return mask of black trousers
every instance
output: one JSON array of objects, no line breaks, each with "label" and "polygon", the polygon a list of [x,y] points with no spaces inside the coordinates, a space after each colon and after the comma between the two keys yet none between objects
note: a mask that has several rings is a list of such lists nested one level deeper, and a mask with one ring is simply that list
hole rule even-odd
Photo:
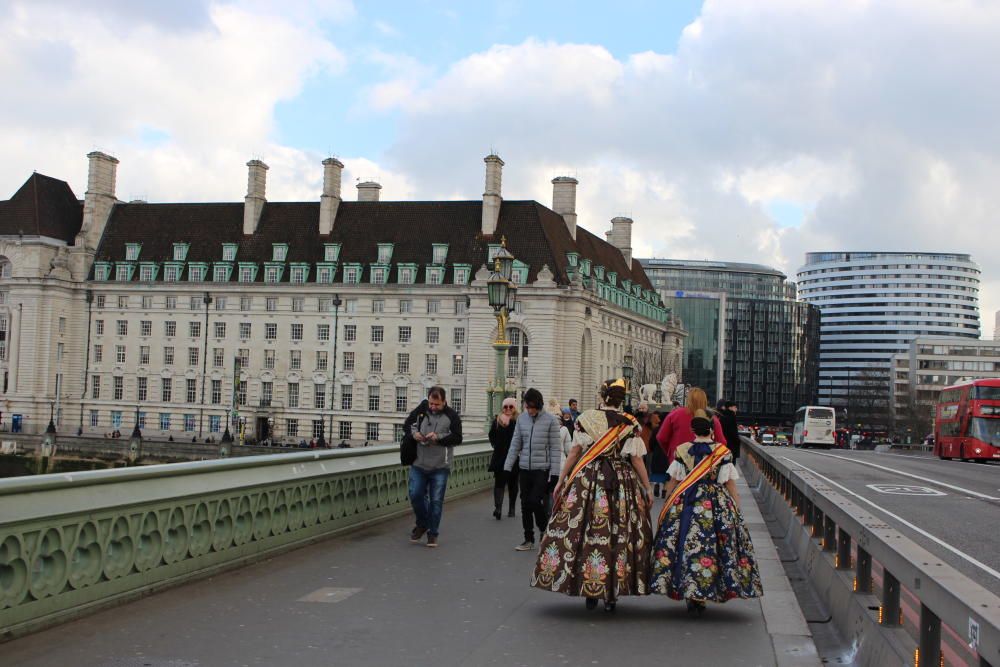
[{"label": "black trousers", "polygon": [[513,513],[518,493],[519,478],[517,472],[507,472],[502,470],[494,473],[494,495],[495,503],[498,507],[503,501],[503,493],[505,488],[509,497],[510,509]]},{"label": "black trousers", "polygon": [[534,542],[534,526],[538,528],[540,535],[544,533],[549,518],[548,507],[546,501],[549,474],[547,470],[520,470],[519,478],[522,507],[522,519],[525,541]]}]

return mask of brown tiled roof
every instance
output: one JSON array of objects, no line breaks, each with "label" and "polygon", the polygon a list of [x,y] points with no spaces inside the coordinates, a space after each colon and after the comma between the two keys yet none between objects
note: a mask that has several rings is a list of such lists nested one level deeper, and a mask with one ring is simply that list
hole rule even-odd
[{"label": "brown tiled roof", "polygon": [[[193,204],[120,203],[115,205],[97,252],[97,261],[123,261],[126,243],[142,243],[139,261],[170,261],[174,242],[189,242],[187,262],[220,262],[223,243],[238,243],[236,261],[270,262],[273,243],[288,243],[287,262],[322,263],[325,243],[341,243],[340,263],[361,263],[367,271],[376,258],[377,243],[394,243],[392,263],[416,263],[422,267],[431,262],[433,243],[449,243],[446,282],[451,282],[451,264],[470,264],[474,273],[486,262],[486,247],[504,237],[513,256],[529,266],[529,282],[535,280],[543,265],[547,265],[561,285],[568,281],[566,252],[574,251],[600,265],[648,285],[643,269],[637,262],[630,272],[619,250],[578,226],[577,241],[572,240],[561,216],[535,201],[503,201],[496,234],[488,239],[480,236],[482,201],[392,202],[341,202],[331,235],[319,235],[319,203],[266,202],[256,233],[246,236],[242,234],[243,203]],[[289,281],[289,271],[284,272],[283,281]],[[258,272],[257,281],[263,280],[263,272]]]},{"label": "brown tiled roof", "polygon": [[20,234],[46,236],[72,243],[81,226],[83,206],[66,182],[34,172],[9,200],[0,201],[0,235],[16,235]]}]

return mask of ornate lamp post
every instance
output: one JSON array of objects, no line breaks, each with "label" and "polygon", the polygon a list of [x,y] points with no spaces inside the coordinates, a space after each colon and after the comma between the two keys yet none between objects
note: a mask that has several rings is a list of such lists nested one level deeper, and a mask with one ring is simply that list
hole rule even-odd
[{"label": "ornate lamp post", "polygon": [[497,335],[493,345],[496,355],[494,382],[487,388],[488,402],[488,419],[491,420],[499,412],[501,403],[506,394],[506,373],[504,367],[504,358],[510,346],[510,341],[505,337],[509,315],[513,310],[516,297],[516,290],[511,281],[514,257],[506,248],[505,239],[501,239],[501,246],[494,258],[494,271],[487,282],[487,292],[488,300],[497,321]]},{"label": "ornate lamp post", "polygon": [[44,474],[47,470],[50,460],[55,457],[57,434],[54,422],[54,402],[50,401],[50,420],[44,434],[39,454],[39,459],[38,474]]},{"label": "ornate lamp post", "polygon": [[225,431],[220,440],[219,457],[222,458],[227,458],[231,456],[234,439],[227,423]]},{"label": "ornate lamp post", "polygon": [[339,309],[343,302],[340,297],[339,293],[335,293],[331,302],[334,309],[332,340],[332,354],[333,358],[331,366],[331,384],[330,388],[331,408],[329,418],[329,430],[332,442],[333,426],[333,412],[335,408],[337,397],[336,392],[337,382],[336,371],[338,362],[337,357],[338,323]]},{"label": "ornate lamp post", "polygon": [[137,403],[135,410],[135,425],[129,441],[129,449],[128,458],[130,463],[134,463],[141,458],[142,436],[139,424],[139,407]]},{"label": "ornate lamp post", "polygon": [[631,407],[631,383],[634,371],[633,362],[631,350],[624,355],[622,366],[622,374],[625,381],[626,389],[626,407],[630,409]]}]

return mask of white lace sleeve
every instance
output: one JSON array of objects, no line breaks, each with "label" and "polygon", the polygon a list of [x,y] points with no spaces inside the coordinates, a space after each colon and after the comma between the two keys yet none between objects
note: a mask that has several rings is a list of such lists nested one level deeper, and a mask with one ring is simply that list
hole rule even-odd
[{"label": "white lace sleeve", "polygon": [[720,467],[718,475],[718,483],[723,484],[731,480],[739,479],[739,474],[734,464],[730,463],[723,463]]},{"label": "white lace sleeve", "polygon": [[642,439],[638,437],[633,437],[628,439],[622,449],[621,455],[624,459],[630,456],[637,456],[642,457],[648,452]]},{"label": "white lace sleeve", "polygon": [[573,444],[581,447],[585,453],[595,441],[583,430],[576,430],[573,436]]},{"label": "white lace sleeve", "polygon": [[667,470],[667,473],[672,480],[682,481],[685,478],[687,473],[684,465],[679,460],[675,459],[670,465]]}]

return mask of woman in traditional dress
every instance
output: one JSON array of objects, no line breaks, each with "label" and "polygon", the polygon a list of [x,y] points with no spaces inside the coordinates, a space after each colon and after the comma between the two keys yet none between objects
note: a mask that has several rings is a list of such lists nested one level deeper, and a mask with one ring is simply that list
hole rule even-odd
[{"label": "woman in traditional dress", "polygon": [[712,440],[713,424],[700,409],[690,423],[695,436],[692,442],[680,445],[668,470],[671,479],[666,485],[667,500],[659,519],[659,525],[653,545],[651,592],[685,600],[689,612],[700,616],[707,601],[722,603],[730,599],[761,597],[762,589],[751,541],[739,509],[739,498],[735,483],[738,475],[727,447]]},{"label": "woman in traditional dress", "polygon": [[606,382],[602,390],[603,408],[583,412],[576,421],[574,440],[553,495],[554,509],[543,538],[531,585],[542,589],[586,598],[586,608],[595,609],[599,599],[604,600],[605,611],[614,611],[619,596],[648,594],[649,556],[652,534],[650,518],[651,489],[643,462],[645,447],[640,436],[640,426],[634,418],[620,411],[626,393],[623,380]]}]

